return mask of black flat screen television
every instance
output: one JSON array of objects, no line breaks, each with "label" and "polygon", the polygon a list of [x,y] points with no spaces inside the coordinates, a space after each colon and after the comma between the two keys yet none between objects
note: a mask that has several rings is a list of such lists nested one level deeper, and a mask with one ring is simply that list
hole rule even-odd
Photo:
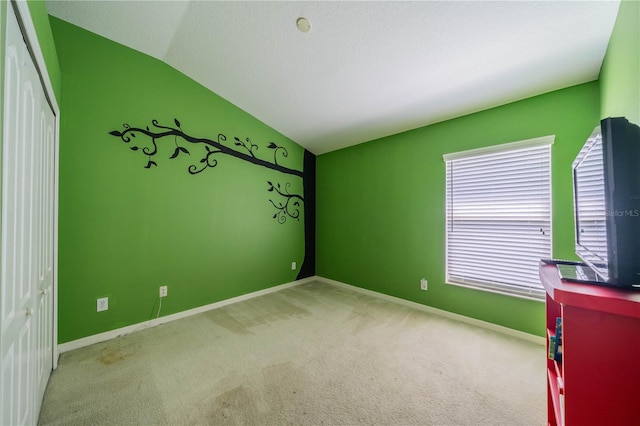
[{"label": "black flat screen television", "polygon": [[619,287],[640,289],[640,127],[621,117],[604,119],[591,135],[580,151],[573,164],[573,177],[575,228],[575,252],[606,284]]}]

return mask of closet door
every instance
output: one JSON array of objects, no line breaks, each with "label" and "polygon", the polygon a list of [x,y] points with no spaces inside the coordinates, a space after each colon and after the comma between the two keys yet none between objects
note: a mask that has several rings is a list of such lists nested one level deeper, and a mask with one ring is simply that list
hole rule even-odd
[{"label": "closet door", "polygon": [[29,54],[12,7],[7,4],[5,59],[4,108],[2,151],[2,204],[0,296],[0,391],[1,411],[0,424],[20,425],[36,423],[43,394],[52,366],[53,300],[52,296],[53,278],[54,118],[42,88],[39,75]]}]

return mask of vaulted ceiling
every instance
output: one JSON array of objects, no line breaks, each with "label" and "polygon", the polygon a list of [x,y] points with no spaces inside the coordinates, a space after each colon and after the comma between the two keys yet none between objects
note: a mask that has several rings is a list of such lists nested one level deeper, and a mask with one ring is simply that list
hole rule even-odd
[{"label": "vaulted ceiling", "polygon": [[[367,1],[361,2],[273,1],[84,1],[48,0],[49,14],[162,60],[318,155],[327,152],[543,93],[597,79],[619,8],[619,1]],[[297,18],[306,17],[312,26],[309,32],[301,32],[296,25]]]}]

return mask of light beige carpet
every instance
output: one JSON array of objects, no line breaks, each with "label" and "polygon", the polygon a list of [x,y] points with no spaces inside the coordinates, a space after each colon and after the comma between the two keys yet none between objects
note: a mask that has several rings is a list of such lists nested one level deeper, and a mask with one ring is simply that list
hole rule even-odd
[{"label": "light beige carpet", "polygon": [[42,425],[156,424],[277,425],[544,425],[546,420],[545,347],[320,282],[312,282],[63,354],[47,388],[39,421]]}]

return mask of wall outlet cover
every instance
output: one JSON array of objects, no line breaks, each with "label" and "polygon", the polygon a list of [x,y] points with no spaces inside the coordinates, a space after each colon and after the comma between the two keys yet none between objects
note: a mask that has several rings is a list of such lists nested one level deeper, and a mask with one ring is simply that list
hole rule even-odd
[{"label": "wall outlet cover", "polygon": [[297,266],[297,263],[296,262],[292,262],[291,267],[292,270],[296,270]]},{"label": "wall outlet cover", "polygon": [[162,299],[162,297],[166,297],[168,293],[168,289],[167,286],[160,286],[159,291],[159,295]]},{"label": "wall outlet cover", "polygon": [[100,312],[108,310],[108,297],[103,297],[105,298],[98,298],[97,301],[97,312]]},{"label": "wall outlet cover", "polygon": [[422,290],[428,290],[428,283],[426,279],[424,278],[420,280],[421,291]]}]

